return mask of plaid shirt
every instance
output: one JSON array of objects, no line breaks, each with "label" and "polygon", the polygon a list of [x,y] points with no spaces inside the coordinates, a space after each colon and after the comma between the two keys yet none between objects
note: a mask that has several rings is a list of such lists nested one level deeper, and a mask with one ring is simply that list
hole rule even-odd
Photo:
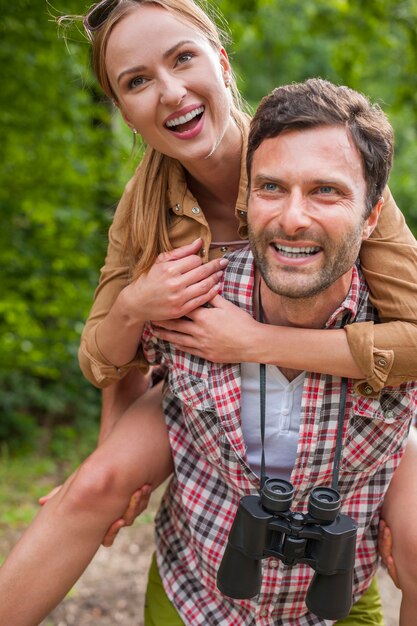
[{"label": "plaid shirt", "polygon": [[[256,600],[233,600],[222,595],[216,587],[216,575],[240,498],[259,491],[259,480],[248,465],[240,420],[240,365],[214,364],[180,351],[168,343],[156,339],[148,325],[143,336],[144,351],[150,363],[165,363],[169,370],[164,396],[164,407],[175,466],[175,475],[163,499],[156,521],[158,567],[167,593],[187,626],[229,626],[302,626],[333,623],[308,612],[304,602],[307,589],[314,572],[308,565],[285,566],[275,558],[264,559],[261,591]],[[342,512],[354,518],[359,525],[354,580],[354,600],[358,599],[368,587],[377,567],[377,534],[380,506],[393,473],[401,458],[412,415],[416,410],[416,388],[413,382],[382,390],[379,398],[365,398],[354,393],[353,382],[349,381],[339,485],[343,503]],[[306,512],[308,497],[314,485],[331,486],[341,385],[341,378],[306,372],[301,409],[299,439],[296,459],[291,478],[296,493],[291,510]],[[253,315],[254,262],[251,253],[246,250],[231,255],[224,279],[223,296]],[[328,321],[327,328],[338,328],[355,321],[376,320],[376,313],[369,301],[366,284],[355,266],[351,287],[345,300]]]}]

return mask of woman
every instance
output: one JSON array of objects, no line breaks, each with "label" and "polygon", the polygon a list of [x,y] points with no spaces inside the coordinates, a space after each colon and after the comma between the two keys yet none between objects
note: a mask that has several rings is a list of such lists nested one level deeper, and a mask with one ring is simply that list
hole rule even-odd
[{"label": "woman", "polygon": [[[96,298],[82,341],[81,364],[84,372],[94,383],[102,386],[121,379],[129,372],[124,397],[139,395],[133,368],[141,361],[137,354],[144,322],[178,318],[213,299],[224,263],[220,260],[225,250],[242,246],[239,235],[245,235],[246,183],[242,157],[249,120],[232,96],[235,86],[230,64],[212,22],[189,0],[162,0],[155,2],[104,0],[91,11],[84,24],[92,41],[96,73],[105,92],[115,101],[128,125],[150,145],[119,206],[110,233],[109,252]],[[134,488],[146,483],[154,487],[169,474],[171,467],[168,442],[160,408],[160,389],[156,386],[129,408],[114,426],[115,411],[103,424],[100,446],[45,506],[0,571],[0,622],[23,626],[35,625],[57,604],[85,568],[99,546],[110,524],[123,514]],[[409,342],[400,323],[394,322],[388,327],[348,328],[349,345],[345,331],[308,331],[300,337],[294,329],[278,329],[281,354],[268,357],[277,365],[366,379],[361,388],[366,395],[407,376],[401,344]],[[406,270],[396,281],[406,287],[399,298],[404,308],[397,312],[391,299],[387,304],[385,279],[373,274],[387,264],[386,274],[399,275],[389,264],[390,247],[376,240],[362,260],[371,267],[368,276],[382,318],[413,319],[412,285],[407,287]],[[415,244],[388,192],[379,234],[398,232],[397,244],[415,256]],[[245,359],[242,346],[220,356],[238,362]],[[110,391],[111,404],[122,406],[125,402],[117,391]],[[314,349],[327,341],[330,364],[322,350]],[[294,341],[302,341],[303,351],[294,350]],[[266,359],[254,350],[250,360]],[[391,345],[398,345],[394,363]],[[409,336],[414,337],[414,326],[408,324]],[[393,262],[398,258],[398,248],[394,247]],[[246,322],[237,317],[235,327]]]}]

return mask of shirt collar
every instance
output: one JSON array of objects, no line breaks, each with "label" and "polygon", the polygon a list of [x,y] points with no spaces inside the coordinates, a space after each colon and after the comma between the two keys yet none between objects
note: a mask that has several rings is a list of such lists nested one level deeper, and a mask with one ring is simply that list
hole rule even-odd
[{"label": "shirt collar", "polygon": [[367,289],[366,284],[358,266],[355,264],[352,269],[352,278],[349,290],[344,300],[338,308],[333,313],[330,317],[325,326],[327,328],[339,328],[353,322],[357,315],[361,303],[367,295]]}]

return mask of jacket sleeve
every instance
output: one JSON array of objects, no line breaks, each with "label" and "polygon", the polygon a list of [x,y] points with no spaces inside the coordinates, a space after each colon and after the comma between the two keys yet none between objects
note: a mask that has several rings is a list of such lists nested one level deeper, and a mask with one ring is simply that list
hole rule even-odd
[{"label": "jacket sleeve", "polygon": [[375,395],[384,386],[396,386],[406,381],[417,378],[417,242],[409,229],[388,188],[384,191],[384,202],[377,226],[370,238],[363,243],[360,254],[361,266],[371,293],[371,301],[377,309],[381,323],[364,322],[350,325],[345,328],[353,357],[366,375],[366,379],[357,383],[358,392],[367,395]]},{"label": "jacket sleeve", "polygon": [[122,289],[128,285],[129,279],[129,270],[128,263],[123,251],[125,234],[128,222],[128,201],[132,186],[132,180],[126,187],[115,213],[114,219],[109,231],[109,239],[105,264],[102,269],[98,286],[95,292],[93,304],[82,334],[79,352],[79,362],[82,372],[91,383],[98,387],[105,387],[121,379],[132,367],[139,367],[144,373],[149,369],[140,347],[135,358],[121,367],[116,367],[102,355],[96,341],[96,332],[100,323],[106,316]]}]

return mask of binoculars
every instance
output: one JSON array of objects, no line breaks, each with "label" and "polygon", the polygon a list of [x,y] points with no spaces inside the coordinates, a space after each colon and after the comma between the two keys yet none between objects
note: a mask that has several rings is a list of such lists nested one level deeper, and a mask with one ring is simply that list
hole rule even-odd
[{"label": "binoculars", "polygon": [[249,599],[258,595],[262,581],[262,567],[261,560],[267,557],[276,557],[288,566],[304,563],[316,570],[306,594],[306,605],[311,612],[325,619],[340,620],[349,614],[352,604],[352,591],[357,525],[351,517],[339,513],[341,501],[338,491],[325,487],[315,487],[310,494],[307,514],[290,511],[295,488],[288,481],[277,479],[267,479],[259,495],[244,496],[240,501],[217,576],[217,588],[226,596],[236,599]]}]

